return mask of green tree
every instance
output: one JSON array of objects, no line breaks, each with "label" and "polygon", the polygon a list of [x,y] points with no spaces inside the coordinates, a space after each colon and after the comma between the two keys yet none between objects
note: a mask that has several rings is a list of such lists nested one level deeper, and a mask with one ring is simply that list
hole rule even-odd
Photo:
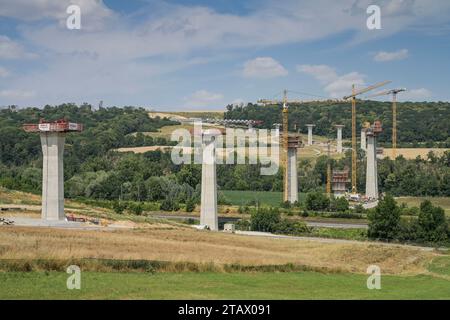
[{"label": "green tree", "polygon": [[276,226],[281,220],[279,211],[273,208],[258,208],[251,216],[251,230],[256,231],[269,232],[273,232]]},{"label": "green tree", "polygon": [[339,197],[337,198],[332,198],[330,205],[330,209],[337,212],[344,212],[348,210],[349,208],[349,204],[348,200],[344,197]]},{"label": "green tree", "polygon": [[307,194],[305,202],[307,211],[308,210],[313,210],[315,211],[326,210],[328,209],[330,204],[330,200],[324,193],[320,192],[311,192]]},{"label": "green tree", "polygon": [[390,195],[386,195],[384,199],[380,200],[376,208],[368,214],[369,225],[368,234],[369,238],[374,239],[378,239],[389,240],[396,239],[399,233],[400,225],[400,215],[401,211],[396,202],[394,198]]},{"label": "green tree", "polygon": [[186,202],[186,212],[193,212],[195,208],[196,204],[193,198],[189,198]]},{"label": "green tree", "polygon": [[420,240],[433,242],[437,242],[447,240],[448,226],[445,216],[445,212],[441,207],[433,206],[429,200],[423,201],[420,206],[420,210],[418,220],[418,235]]}]

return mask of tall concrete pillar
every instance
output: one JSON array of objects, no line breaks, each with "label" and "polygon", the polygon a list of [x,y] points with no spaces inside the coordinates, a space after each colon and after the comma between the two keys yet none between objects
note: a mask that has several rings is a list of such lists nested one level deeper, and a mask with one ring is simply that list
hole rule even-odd
[{"label": "tall concrete pillar", "polygon": [[311,124],[310,124],[305,125],[308,127],[308,145],[312,145],[313,143],[313,138],[312,131],[314,126],[315,128],[315,125]]},{"label": "tall concrete pillar", "polygon": [[368,129],[362,129],[361,132],[361,137],[360,148],[365,151],[366,151],[367,146],[366,131]]},{"label": "tall concrete pillar", "polygon": [[374,199],[378,199],[378,188],[377,169],[376,146],[376,136],[369,130],[366,134],[367,141],[366,156],[367,161],[366,176],[366,197]]},{"label": "tall concrete pillar", "polygon": [[209,130],[205,130],[203,133],[202,158],[203,156],[202,167],[201,198],[201,205],[200,224],[208,226],[210,230],[217,231],[218,227],[217,200],[217,181],[216,172],[215,149],[215,134]]},{"label": "tall concrete pillar", "polygon": [[42,209],[41,218],[45,220],[65,220],[64,209],[64,195],[63,162],[63,154],[64,150],[65,134],[61,132],[41,132],[40,136],[43,154],[43,172],[42,195]]},{"label": "tall concrete pillar", "polygon": [[287,175],[288,179],[287,186],[288,187],[287,194],[288,199],[287,199],[290,203],[294,203],[299,200],[298,199],[298,184],[297,161],[297,148],[289,148],[288,151],[288,160]]},{"label": "tall concrete pillar", "polygon": [[344,126],[345,125],[336,125],[337,131],[337,153],[341,153],[343,152],[342,143],[342,130]]},{"label": "tall concrete pillar", "polygon": [[288,136],[288,144],[287,161],[285,170],[284,189],[284,201],[288,201],[290,203],[295,203],[298,199],[298,184],[297,161],[297,150],[299,146],[300,141],[300,137],[298,136]]}]

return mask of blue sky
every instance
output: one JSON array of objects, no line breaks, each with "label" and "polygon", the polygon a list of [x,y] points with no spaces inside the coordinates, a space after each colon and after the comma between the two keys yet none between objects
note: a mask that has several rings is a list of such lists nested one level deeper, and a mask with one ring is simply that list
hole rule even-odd
[{"label": "blue sky", "polygon": [[[417,101],[450,101],[450,0],[343,0],[339,1],[313,0],[257,0],[243,1],[221,0],[127,0],[0,0],[0,105],[39,106],[68,102],[97,104],[102,99],[106,106],[136,105],[161,110],[195,110],[222,109],[228,103],[255,101],[260,98],[272,98],[285,88],[326,98],[340,98],[349,92],[353,83],[360,87],[384,80],[393,80],[386,88],[405,87],[409,90],[398,99]],[[75,3],[81,8],[81,30],[70,30],[66,27],[67,7]],[[381,10],[381,30],[369,30],[366,25],[367,6],[377,4]],[[292,93],[294,99],[312,99],[311,95]]]}]

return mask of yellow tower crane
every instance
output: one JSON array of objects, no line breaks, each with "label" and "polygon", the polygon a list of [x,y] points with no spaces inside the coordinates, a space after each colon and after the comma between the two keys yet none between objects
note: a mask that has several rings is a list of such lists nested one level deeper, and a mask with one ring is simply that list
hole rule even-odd
[{"label": "yellow tower crane", "polygon": [[357,161],[357,154],[356,131],[356,98],[357,96],[377,88],[386,85],[392,81],[384,81],[360,90],[355,90],[355,85],[352,85],[352,94],[347,96],[343,97],[344,100],[349,100],[347,99],[352,98],[352,180],[352,192],[353,194],[357,193],[357,173],[356,169]]},{"label": "yellow tower crane", "polygon": [[369,98],[374,97],[376,97],[384,95],[392,95],[392,141],[393,155],[393,159],[396,159],[397,155],[397,95],[398,93],[406,91],[406,89],[404,88],[401,88],[397,89],[393,89],[380,92],[373,95],[369,96]]},{"label": "yellow tower crane", "polygon": [[288,103],[299,103],[302,101],[296,100],[292,100],[288,101],[287,96],[288,90],[283,90],[283,97],[282,101],[278,100],[261,99],[256,102],[266,105],[277,105],[282,104],[283,108],[282,109],[282,121],[283,133],[282,150],[283,148],[282,156],[282,160],[284,168],[284,172],[283,183],[284,187],[283,192],[283,201],[288,201],[288,194],[287,192],[288,188],[287,184],[288,184],[287,160],[288,160],[287,154],[288,150],[288,123],[289,125],[288,116]]}]

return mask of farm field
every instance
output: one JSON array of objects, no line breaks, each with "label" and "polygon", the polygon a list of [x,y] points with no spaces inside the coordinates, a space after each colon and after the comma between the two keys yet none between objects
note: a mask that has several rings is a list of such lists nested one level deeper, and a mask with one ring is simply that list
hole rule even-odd
[{"label": "farm field", "polygon": [[404,203],[408,206],[410,207],[414,206],[419,207],[421,202],[425,201],[426,200],[430,200],[433,204],[434,205],[442,207],[445,211],[446,215],[450,215],[450,197],[397,197],[396,200],[397,200],[399,204]]},{"label": "farm field", "polygon": [[407,276],[382,276],[381,283],[381,290],[368,290],[366,286],[367,276],[354,274],[329,274],[313,272],[271,273],[266,272],[250,273],[114,273],[81,272],[81,290],[70,290],[66,289],[67,274],[63,272],[40,272],[20,273],[0,273],[0,299],[450,299],[450,280],[427,275]]},{"label": "farm field", "polygon": [[156,223],[144,225],[137,229],[111,230],[82,230],[28,227],[0,227],[0,260],[20,259],[30,261],[37,259],[55,259],[60,260],[89,258],[110,259],[136,259],[182,263],[187,262],[200,265],[214,264],[214,269],[221,270],[226,265],[259,266],[292,264],[314,270],[318,269],[333,272],[365,273],[367,266],[371,264],[378,264],[385,274],[398,274],[411,275],[423,273],[431,260],[441,255],[429,249],[425,250],[417,247],[384,244],[371,242],[341,241],[330,239],[286,239],[249,236],[216,232],[199,231],[187,226]]},{"label": "farm field", "polygon": [[[450,150],[450,149],[446,148],[398,148],[397,151],[397,155],[402,155],[404,158],[409,159],[414,159],[418,156],[419,156],[424,159],[426,159],[429,152],[431,151],[437,156],[441,156],[446,151]],[[393,149],[387,148],[385,148],[383,153],[385,157],[390,157],[392,160],[393,154]]]},{"label": "farm field", "polygon": [[[226,199],[230,201],[232,205],[236,205],[243,206],[247,204],[251,201],[259,201],[260,204],[271,206],[279,206],[282,202],[283,194],[282,192],[262,191],[247,191],[225,190],[221,190]],[[303,200],[306,195],[302,193],[299,193],[299,199]]]}]

